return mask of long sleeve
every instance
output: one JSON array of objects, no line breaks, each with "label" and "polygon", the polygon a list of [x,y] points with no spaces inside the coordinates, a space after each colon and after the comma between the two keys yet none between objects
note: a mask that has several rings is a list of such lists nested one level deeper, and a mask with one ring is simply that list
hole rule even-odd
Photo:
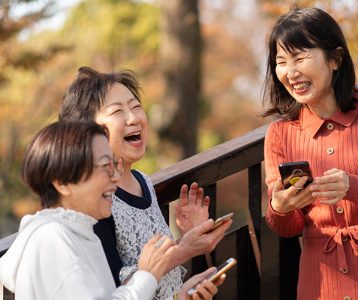
[{"label": "long sleeve", "polygon": [[61,208],[43,210],[32,216],[25,216],[22,220],[17,238],[5,255],[0,260],[0,282],[13,292],[18,300],[46,300],[50,299],[57,300],[67,299],[86,300],[114,299],[129,300],[153,300],[158,283],[154,276],[146,271],[139,271],[134,274],[127,284],[116,289],[100,240],[93,232],[93,226],[96,220],[91,217],[81,213]]},{"label": "long sleeve", "polygon": [[123,285],[117,289],[113,295],[114,297],[111,299],[135,300],[150,300],[154,297],[157,286],[157,282],[154,276],[148,272],[139,270],[140,271],[135,272],[131,278],[126,285]]},{"label": "long sleeve", "polygon": [[291,212],[284,214],[278,213],[273,210],[271,204],[272,187],[274,183],[280,176],[278,169],[278,164],[285,162],[284,152],[281,143],[281,137],[277,132],[275,126],[278,123],[273,123],[268,129],[265,141],[265,148],[264,146],[265,156],[266,184],[267,184],[269,197],[268,209],[265,216],[268,226],[278,234],[285,237],[291,237],[302,233],[304,225],[304,216],[301,210],[297,209]]},{"label": "long sleeve", "polygon": [[[358,202],[358,175],[353,174],[349,173],[348,173],[350,185],[349,189],[347,192],[346,198],[356,202]],[[358,149],[357,150],[358,152]]]},{"label": "long sleeve", "polygon": [[87,272],[82,268],[77,268],[77,270],[73,270],[66,278],[57,291],[53,299],[54,300],[72,299],[81,300],[137,300],[149,300],[153,299],[157,285],[157,282],[154,276],[145,271],[136,271],[131,278],[128,283],[119,287],[113,291],[111,295],[104,297],[102,296],[107,293],[97,284],[96,279],[92,274]]}]

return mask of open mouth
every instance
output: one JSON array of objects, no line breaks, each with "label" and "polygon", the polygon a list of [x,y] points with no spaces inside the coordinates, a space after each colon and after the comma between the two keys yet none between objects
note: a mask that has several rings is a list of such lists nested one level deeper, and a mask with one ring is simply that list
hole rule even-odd
[{"label": "open mouth", "polygon": [[134,132],[136,133],[132,133],[124,137],[125,140],[129,142],[136,142],[141,140],[141,133],[139,132]]},{"label": "open mouth", "polygon": [[293,89],[296,90],[303,90],[307,88],[312,84],[308,82],[303,82],[301,83],[300,83],[292,85]]},{"label": "open mouth", "polygon": [[110,191],[103,193],[103,198],[104,196],[105,200],[110,201],[112,201],[112,197],[114,193],[113,191]]}]

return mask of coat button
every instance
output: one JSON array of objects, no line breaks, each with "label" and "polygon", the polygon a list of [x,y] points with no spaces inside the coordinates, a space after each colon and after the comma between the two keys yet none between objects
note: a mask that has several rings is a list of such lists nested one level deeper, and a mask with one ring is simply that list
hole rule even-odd
[{"label": "coat button", "polygon": [[343,268],[339,270],[344,274],[347,274],[348,273],[348,269],[347,268]]},{"label": "coat button", "polygon": [[344,296],[343,300],[352,300],[350,296]]},{"label": "coat button", "polygon": [[331,155],[332,154],[334,153],[334,149],[332,148],[328,148],[327,150],[327,154]]},{"label": "coat button", "polygon": [[327,125],[327,129],[332,130],[334,127],[335,126],[331,123],[328,123]]},{"label": "coat button", "polygon": [[344,211],[345,210],[341,207],[337,207],[336,210],[337,213],[342,214]]}]

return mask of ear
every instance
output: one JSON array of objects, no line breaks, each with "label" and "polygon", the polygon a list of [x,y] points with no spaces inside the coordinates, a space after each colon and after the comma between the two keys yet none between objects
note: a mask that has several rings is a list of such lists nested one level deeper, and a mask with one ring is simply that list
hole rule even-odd
[{"label": "ear", "polygon": [[56,190],[63,196],[69,196],[71,194],[71,190],[68,184],[64,184],[60,182],[57,180],[56,180],[52,182],[52,183]]},{"label": "ear", "polygon": [[344,54],[345,54],[343,48],[341,47],[337,47],[336,49],[332,51],[332,56],[333,70],[337,71],[341,66]]}]

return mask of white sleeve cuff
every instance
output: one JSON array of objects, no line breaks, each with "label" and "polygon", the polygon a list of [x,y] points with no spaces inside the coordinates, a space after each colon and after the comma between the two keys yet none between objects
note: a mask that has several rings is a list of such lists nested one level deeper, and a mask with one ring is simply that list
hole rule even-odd
[{"label": "white sleeve cuff", "polygon": [[152,300],[155,295],[155,292],[158,284],[156,279],[151,273],[141,270],[137,270],[131,277],[127,284],[121,286],[117,289],[113,295],[114,297],[118,296],[114,299],[147,300]]}]

